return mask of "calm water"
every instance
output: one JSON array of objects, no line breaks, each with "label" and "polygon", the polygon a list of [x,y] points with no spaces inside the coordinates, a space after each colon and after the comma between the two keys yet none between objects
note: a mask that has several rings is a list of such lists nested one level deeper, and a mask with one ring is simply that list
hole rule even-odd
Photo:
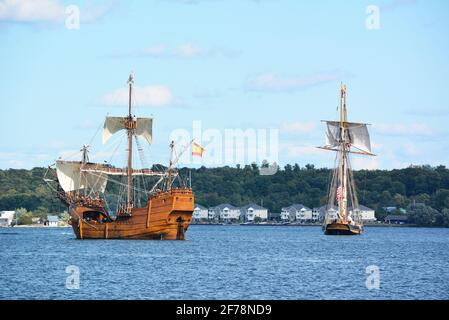
[{"label": "calm water", "polygon": [[[191,226],[187,234],[188,241],[155,241],[75,240],[70,228],[38,228],[34,229],[14,228],[0,228],[0,299],[449,299],[449,229],[405,228],[368,228],[362,236],[348,237],[323,236],[320,227]],[[367,290],[366,284],[366,266],[375,265],[380,268],[380,289]],[[78,266],[80,271],[80,289],[66,289],[66,268],[70,265]]]}]

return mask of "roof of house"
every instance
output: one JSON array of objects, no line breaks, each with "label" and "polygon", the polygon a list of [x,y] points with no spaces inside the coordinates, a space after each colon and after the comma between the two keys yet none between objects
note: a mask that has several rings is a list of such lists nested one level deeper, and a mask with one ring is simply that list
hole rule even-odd
[{"label": "roof of house", "polygon": [[365,211],[374,211],[374,209],[372,209],[363,205],[359,205],[359,209]]},{"label": "roof of house", "polygon": [[195,209],[198,208],[202,210],[206,210],[207,208],[199,204],[194,204],[194,207]]},{"label": "roof of house", "polygon": [[303,209],[307,210],[311,210],[311,209],[307,207],[302,204],[293,204],[287,207],[282,208],[283,211],[298,211]]},{"label": "roof of house", "polygon": [[249,209],[250,208],[252,208],[256,210],[266,210],[268,209],[254,203],[249,203],[251,204],[248,204],[244,206],[240,207],[241,212],[242,211],[245,211]]},{"label": "roof of house", "polygon": [[12,219],[15,213],[15,211],[0,211],[0,217],[5,218]]},{"label": "roof of house", "polygon": [[272,218],[279,218],[281,215],[281,213],[279,212],[276,213],[270,212],[269,217]]},{"label": "roof of house", "polygon": [[408,216],[404,215],[388,215],[385,217],[385,221],[391,220],[402,221],[406,221],[408,220]]},{"label": "roof of house", "polygon": [[225,208],[229,208],[227,209],[233,210],[238,209],[238,208],[230,204],[226,203],[222,204],[220,204],[214,207],[210,207],[209,210],[214,210],[212,211],[219,210],[223,210]]},{"label": "roof of house", "polygon": [[58,222],[59,220],[58,216],[49,215],[50,216],[47,216],[48,223],[49,222]]}]

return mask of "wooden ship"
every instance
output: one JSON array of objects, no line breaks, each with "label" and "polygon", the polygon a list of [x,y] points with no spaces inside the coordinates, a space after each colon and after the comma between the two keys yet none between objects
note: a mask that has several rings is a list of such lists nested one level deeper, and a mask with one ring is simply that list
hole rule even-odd
[{"label": "wooden ship", "polygon": [[[56,182],[55,190],[59,198],[68,205],[69,220],[77,239],[145,239],[184,240],[186,232],[190,224],[194,207],[194,194],[191,188],[186,186],[186,180],[176,188],[175,181],[179,176],[175,168],[175,164],[181,155],[174,159],[174,143],[170,142],[170,161],[167,169],[159,172],[148,169],[133,169],[133,139],[142,138],[151,145],[152,139],[152,118],[136,118],[132,113],[133,74],[128,78],[129,96],[128,115],[124,117],[106,117],[103,129],[103,144],[115,133],[125,130],[127,138],[127,166],[123,168],[117,168],[107,164],[89,162],[88,155],[88,146],[83,147],[81,161],[69,161],[57,160],[55,166],[56,176],[52,179],[44,179],[49,183]],[[121,178],[122,195],[116,205],[115,213],[110,211],[106,198],[104,194],[108,181],[115,181],[113,177]],[[154,177],[157,181],[150,190],[142,190],[133,183],[137,176],[143,178],[149,176]],[[137,191],[144,191],[144,201],[137,201]]]},{"label": "wooden ship", "polygon": [[339,121],[324,121],[326,124],[326,144],[319,148],[336,152],[335,167],[329,187],[328,198],[324,220],[323,228],[325,235],[360,235],[363,231],[363,226],[353,173],[349,156],[352,154],[375,156],[371,151],[370,137],[366,123],[355,123],[347,121],[346,95],[346,86],[341,83],[339,113],[340,117]]}]

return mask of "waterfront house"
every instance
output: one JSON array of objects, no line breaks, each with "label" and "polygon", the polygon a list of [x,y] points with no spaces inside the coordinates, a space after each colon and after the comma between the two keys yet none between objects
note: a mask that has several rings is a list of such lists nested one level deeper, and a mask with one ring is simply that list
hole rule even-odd
[{"label": "waterfront house", "polygon": [[404,224],[408,223],[408,216],[404,215],[387,215],[384,221],[389,224]]},{"label": "waterfront house", "polygon": [[281,219],[284,221],[295,221],[303,223],[312,221],[313,219],[312,209],[309,208],[301,204],[294,204],[290,206],[282,208],[281,215]]},{"label": "waterfront house", "polygon": [[359,212],[363,221],[366,222],[372,222],[377,221],[376,217],[375,216],[375,210],[370,208],[363,205],[359,205]]},{"label": "waterfront house", "polygon": [[388,215],[393,215],[391,214],[399,213],[399,215],[404,215],[408,212],[405,209],[396,207],[394,206],[388,206],[390,207],[385,207],[381,208],[384,209]]},{"label": "waterfront house", "polygon": [[210,208],[209,209],[209,220],[213,220],[217,221],[228,222],[236,221],[240,219],[240,212],[239,208],[227,203],[226,203]]},{"label": "waterfront house", "polygon": [[11,226],[13,219],[14,219],[15,211],[0,211],[0,227],[7,227]]},{"label": "waterfront house", "polygon": [[249,222],[253,222],[256,217],[258,217],[264,221],[268,220],[268,209],[256,204],[252,203],[249,204],[240,208],[240,217],[242,221]]},{"label": "waterfront house", "polygon": [[[362,205],[359,205],[359,215],[360,215],[363,222],[373,222],[377,221],[376,217],[375,216],[375,210]],[[353,212],[351,209],[350,211],[351,215]]]},{"label": "waterfront house", "polygon": [[274,212],[269,212],[268,216],[269,216],[268,220],[275,222],[279,222],[281,219],[281,214],[280,212],[272,213]]},{"label": "waterfront house", "polygon": [[48,215],[47,220],[47,221],[46,225],[50,227],[57,227],[59,222],[59,220],[58,216],[52,215]]},{"label": "waterfront house", "polygon": [[192,215],[192,219],[197,222],[199,221],[203,221],[208,220],[208,209],[205,207],[199,204],[195,204],[194,206],[194,210]]},{"label": "waterfront house", "polygon": [[333,206],[328,211],[327,209],[327,205],[325,205],[320,207],[312,209],[312,216],[316,218],[317,220],[314,221],[323,221],[326,215],[326,212],[327,210],[328,218],[332,220],[337,219],[337,208]]}]

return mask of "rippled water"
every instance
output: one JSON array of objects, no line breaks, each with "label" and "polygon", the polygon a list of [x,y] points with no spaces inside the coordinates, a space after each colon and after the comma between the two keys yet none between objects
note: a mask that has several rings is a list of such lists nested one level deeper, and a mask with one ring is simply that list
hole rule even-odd
[{"label": "rippled water", "polygon": [[[65,228],[0,228],[0,299],[449,299],[449,229],[407,228],[367,228],[363,236],[324,236],[319,227],[263,226],[191,226],[187,233],[187,241],[75,240],[71,229]],[[367,278],[366,267],[374,264],[380,268],[380,289],[368,290],[365,284]],[[67,289],[65,285],[68,275],[65,268],[70,265],[78,266],[80,271],[80,289]]]}]

